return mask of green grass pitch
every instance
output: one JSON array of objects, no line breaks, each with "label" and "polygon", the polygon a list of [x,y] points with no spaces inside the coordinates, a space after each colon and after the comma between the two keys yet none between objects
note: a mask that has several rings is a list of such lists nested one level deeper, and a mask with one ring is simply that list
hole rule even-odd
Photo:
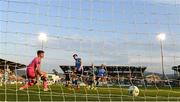
[{"label": "green grass pitch", "polygon": [[88,90],[87,88],[83,87],[82,86],[80,90],[71,90],[61,85],[54,85],[50,86],[50,90],[47,92],[43,92],[42,87],[39,88],[36,86],[31,87],[27,90],[20,91],[16,91],[16,87],[17,89],[21,86],[20,85],[16,86],[17,85],[8,85],[4,86],[0,86],[0,101],[100,101],[98,102],[103,101],[180,101],[180,87],[173,87],[173,89],[172,90],[168,88],[163,88],[149,87],[145,89],[144,87],[139,87],[140,91],[140,95],[137,97],[128,96],[128,88],[126,87],[100,87],[96,90]]}]

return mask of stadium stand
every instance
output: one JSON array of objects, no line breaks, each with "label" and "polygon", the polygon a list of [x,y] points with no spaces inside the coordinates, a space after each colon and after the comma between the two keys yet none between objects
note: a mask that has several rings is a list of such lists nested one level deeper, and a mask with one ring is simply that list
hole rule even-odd
[{"label": "stadium stand", "polygon": [[3,59],[0,58],[0,76],[1,82],[7,82],[11,84],[15,82],[16,81],[23,81],[24,79],[22,77],[18,76],[16,72],[18,72],[15,70],[25,68],[26,66],[27,65],[23,64],[7,60]]},{"label": "stadium stand", "polygon": [[[147,68],[148,67],[143,67],[127,66],[106,66],[105,68],[107,76],[107,80],[109,84],[117,84],[115,85],[122,84],[126,85],[131,84],[142,85],[144,84],[144,80],[145,78],[144,73]],[[74,67],[75,66],[61,65],[60,66],[60,67],[63,71],[65,75],[69,75],[72,71],[72,70]],[[84,71],[83,75],[87,75],[88,71],[91,67],[92,66],[84,66]],[[99,68],[102,66],[93,66],[98,69]]]}]

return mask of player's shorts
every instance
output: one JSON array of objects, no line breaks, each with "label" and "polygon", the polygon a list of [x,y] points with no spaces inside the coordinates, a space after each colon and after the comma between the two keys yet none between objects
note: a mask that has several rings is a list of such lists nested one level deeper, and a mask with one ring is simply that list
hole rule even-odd
[{"label": "player's shorts", "polygon": [[65,79],[66,81],[70,81],[70,77],[68,76],[66,76]]},{"label": "player's shorts", "polygon": [[93,80],[89,80],[88,83],[88,85],[91,85],[95,82]]},{"label": "player's shorts", "polygon": [[34,79],[35,77],[35,73],[33,69],[31,69],[27,68],[26,73],[27,71],[27,77],[31,79]]},{"label": "player's shorts", "polygon": [[78,85],[78,81],[77,80],[73,80],[72,83],[74,85]]},{"label": "player's shorts", "polygon": [[99,80],[100,77],[97,76],[96,79],[96,81]]},{"label": "player's shorts", "polygon": [[79,76],[83,75],[83,70],[80,70],[80,72],[77,68],[76,72],[77,76],[81,77]]},{"label": "player's shorts", "polygon": [[103,76],[97,76],[96,79],[96,81],[99,80],[99,79],[105,77]]}]

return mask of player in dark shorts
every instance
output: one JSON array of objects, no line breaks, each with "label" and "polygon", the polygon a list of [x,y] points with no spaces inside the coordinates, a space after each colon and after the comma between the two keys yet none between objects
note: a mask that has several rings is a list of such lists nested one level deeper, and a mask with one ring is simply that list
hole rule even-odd
[{"label": "player in dark shorts", "polygon": [[90,69],[88,71],[88,89],[96,89],[95,84],[95,80],[97,73],[97,68],[92,64]]},{"label": "player in dark shorts", "polygon": [[71,74],[68,70],[65,74],[65,79],[66,83],[65,86],[68,87],[70,86],[70,78]]},{"label": "player in dark shorts", "polygon": [[74,54],[73,57],[75,61],[75,72],[80,79],[82,80],[83,70],[83,66],[82,59],[77,57],[79,56],[76,54]]},{"label": "player in dark shorts", "polygon": [[71,76],[71,89],[78,89],[76,90],[80,89],[80,86],[78,81],[78,77],[76,73],[76,69],[74,68],[70,69],[72,70],[72,72],[70,76]]},{"label": "player in dark shorts", "polygon": [[74,89],[78,89],[76,90],[80,89],[79,83],[78,82],[78,78],[76,74],[72,74],[71,78],[72,76],[72,84],[71,88]]}]

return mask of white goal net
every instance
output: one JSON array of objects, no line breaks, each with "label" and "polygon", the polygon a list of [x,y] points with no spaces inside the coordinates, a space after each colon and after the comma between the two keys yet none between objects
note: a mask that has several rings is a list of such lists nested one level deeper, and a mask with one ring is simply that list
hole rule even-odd
[{"label": "white goal net", "polygon": [[[146,101],[180,101],[180,42],[180,0],[0,0],[0,101],[87,101]],[[39,78],[37,84],[20,91],[20,87],[29,82],[26,70],[28,65],[36,55],[36,50],[45,50],[45,56],[41,64],[41,69],[47,73],[48,91],[43,91],[42,82]],[[76,53],[80,59],[83,70],[80,77],[76,71],[73,56]]]}]

